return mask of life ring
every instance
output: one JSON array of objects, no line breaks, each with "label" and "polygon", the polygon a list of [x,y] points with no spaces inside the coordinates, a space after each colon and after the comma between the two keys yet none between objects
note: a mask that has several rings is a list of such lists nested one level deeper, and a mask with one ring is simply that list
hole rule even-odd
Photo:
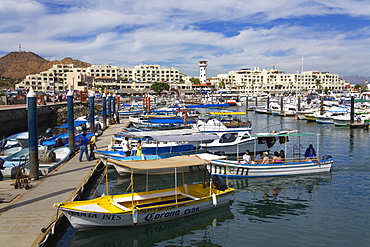
[{"label": "life ring", "polygon": [[223,179],[218,175],[212,175],[212,181],[215,186],[218,190],[225,191],[225,190],[229,188],[228,187],[225,183]]}]

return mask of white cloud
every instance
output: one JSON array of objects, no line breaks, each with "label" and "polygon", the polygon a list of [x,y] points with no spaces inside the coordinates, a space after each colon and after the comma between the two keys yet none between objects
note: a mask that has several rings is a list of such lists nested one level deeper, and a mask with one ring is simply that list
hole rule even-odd
[{"label": "white cloud", "polygon": [[[368,20],[370,11],[370,5],[367,1],[341,0],[336,1],[322,0],[313,1],[301,0],[262,0],[258,1],[244,0],[225,0],[201,1],[197,0],[179,1],[107,0],[75,1],[61,1],[2,0],[0,4],[0,35],[3,55],[18,48],[19,42],[25,50],[34,52],[48,59],[61,59],[67,56],[97,64],[107,63],[119,66],[131,67],[139,63],[149,63],[164,64],[177,67],[187,74],[194,76],[198,74],[198,59],[205,59],[209,61],[208,76],[215,76],[219,73],[225,73],[229,70],[255,66],[271,68],[275,64],[278,69],[293,73],[300,67],[301,55],[305,56],[305,69],[310,70],[326,70],[343,75],[353,73],[369,75],[370,71],[365,51],[369,50],[369,28],[361,27],[348,31],[331,23],[318,25],[307,23],[300,24],[297,20],[309,16],[347,15]],[[230,37],[222,31],[234,33]]]}]

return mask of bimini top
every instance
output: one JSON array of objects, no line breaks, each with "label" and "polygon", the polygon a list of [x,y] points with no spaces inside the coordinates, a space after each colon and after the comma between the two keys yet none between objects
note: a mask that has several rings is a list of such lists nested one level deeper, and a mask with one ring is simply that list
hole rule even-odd
[{"label": "bimini top", "polygon": [[221,138],[217,135],[212,133],[195,133],[191,135],[168,135],[156,136],[152,136],[152,137],[155,141],[162,142],[194,142],[209,141],[219,139]]},{"label": "bimini top", "polygon": [[230,112],[225,112],[219,111],[221,112],[208,112],[212,115],[246,115],[246,113],[244,112],[236,112],[228,111]]},{"label": "bimini top", "polygon": [[196,133],[200,133],[200,131],[189,129],[179,129],[175,130],[167,130],[149,131],[127,131],[123,133],[119,133],[122,135],[129,135],[139,137],[150,137],[164,135],[190,135]]},{"label": "bimini top", "polygon": [[128,167],[134,170],[151,170],[155,169],[174,168],[178,168],[192,166],[204,165],[209,163],[208,161],[197,157],[185,156],[175,156],[169,158],[154,160],[143,160],[125,161],[121,161],[109,158],[106,160],[108,161],[118,165]]},{"label": "bimini top", "polygon": [[253,137],[284,137],[289,136],[287,137],[296,136],[316,136],[320,134],[310,133],[299,133],[296,131],[282,131],[284,132],[268,133],[263,133],[252,135],[250,136]]}]

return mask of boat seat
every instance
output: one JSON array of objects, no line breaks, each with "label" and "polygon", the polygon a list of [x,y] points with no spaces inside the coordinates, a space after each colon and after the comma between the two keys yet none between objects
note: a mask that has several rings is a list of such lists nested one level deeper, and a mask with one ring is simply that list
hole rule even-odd
[{"label": "boat seat", "polygon": [[111,203],[111,204],[125,211],[130,211],[130,209],[114,201],[112,202]]},{"label": "boat seat", "polygon": [[[145,200],[148,199],[161,197],[174,196],[176,192],[172,191],[168,191],[168,192],[157,193],[153,194],[137,196],[131,197],[126,197],[113,199],[113,202],[116,203],[121,203],[131,201],[132,199],[135,201]],[[185,193],[178,192],[177,195],[181,195],[187,198],[189,198],[193,200],[199,200],[199,198],[193,196]]]},{"label": "boat seat", "polygon": [[130,201],[132,200],[137,201],[142,200],[159,197],[171,196],[175,195],[175,192],[173,191],[170,191],[166,192],[152,194],[144,195],[137,195],[133,197],[131,196],[119,198],[115,198],[114,201],[115,202],[119,203],[124,202]]},{"label": "boat seat", "polygon": [[184,198],[174,199],[163,201],[154,202],[150,203],[142,204],[135,205],[140,208],[143,207],[157,206],[161,205],[168,204],[176,203],[176,201],[179,202],[183,202],[192,200],[192,198],[186,197]]}]

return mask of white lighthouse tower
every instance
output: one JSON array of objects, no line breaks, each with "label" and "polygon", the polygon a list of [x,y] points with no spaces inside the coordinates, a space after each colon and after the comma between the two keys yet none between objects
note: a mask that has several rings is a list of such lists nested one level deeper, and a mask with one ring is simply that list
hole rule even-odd
[{"label": "white lighthouse tower", "polygon": [[200,81],[201,84],[205,84],[206,82],[206,73],[207,61],[203,60],[201,61],[199,61],[200,75],[199,77]]}]

